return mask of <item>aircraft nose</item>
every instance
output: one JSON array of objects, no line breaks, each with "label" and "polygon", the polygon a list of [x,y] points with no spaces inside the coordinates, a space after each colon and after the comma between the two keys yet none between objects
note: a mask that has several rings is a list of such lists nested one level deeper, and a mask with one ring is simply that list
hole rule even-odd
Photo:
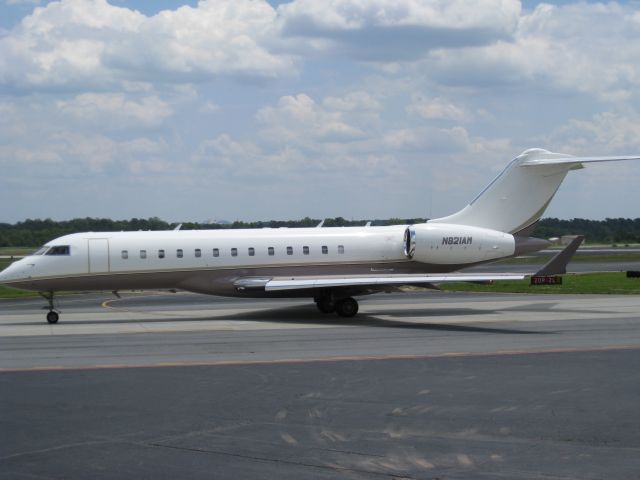
[{"label": "aircraft nose", "polygon": [[7,267],[7,268],[1,271],[0,272],[0,285],[8,280],[8,276],[7,271],[8,271],[10,267]]},{"label": "aircraft nose", "polygon": [[12,264],[0,272],[0,284],[9,282],[11,281],[20,279],[23,275],[22,276],[23,268],[16,264]]}]

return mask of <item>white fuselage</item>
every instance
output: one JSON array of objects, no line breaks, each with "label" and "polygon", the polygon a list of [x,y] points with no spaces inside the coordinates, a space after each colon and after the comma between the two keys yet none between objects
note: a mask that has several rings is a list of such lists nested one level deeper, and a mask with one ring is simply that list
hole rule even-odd
[{"label": "white fuselage", "polygon": [[[514,241],[512,235],[471,227],[437,224],[422,224],[411,227],[417,229],[419,251],[415,257],[406,254],[406,226],[325,228],[177,231],[156,231],[81,233],[64,236],[49,242],[42,254],[29,256],[13,264],[1,274],[0,282],[37,291],[171,288],[223,295],[245,295],[249,293],[233,285],[238,279],[263,276],[312,275],[364,275],[378,272],[391,273],[446,272],[468,265],[512,255],[514,251]],[[61,247],[63,254],[54,254],[53,247]]]}]

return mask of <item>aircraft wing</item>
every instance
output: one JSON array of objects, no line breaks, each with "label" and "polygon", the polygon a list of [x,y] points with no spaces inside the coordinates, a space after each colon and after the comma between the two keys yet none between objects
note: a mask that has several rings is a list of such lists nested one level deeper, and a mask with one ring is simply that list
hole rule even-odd
[{"label": "aircraft wing", "polygon": [[431,286],[435,284],[455,282],[485,282],[497,280],[520,280],[525,278],[528,274],[520,273],[449,273],[444,274],[378,275],[328,276],[308,276],[263,278],[249,277],[240,278],[233,283],[238,290],[254,290],[259,289],[268,292],[276,292],[296,290],[308,290],[330,288],[349,288],[359,290],[383,290],[387,287],[412,286]]},{"label": "aircraft wing", "polygon": [[422,274],[362,275],[334,276],[263,277],[245,277],[235,280],[234,285],[239,291],[248,290],[259,290],[267,292],[300,291],[319,289],[337,288],[365,292],[383,291],[390,288],[405,286],[415,286],[432,287],[437,284],[456,282],[486,282],[502,280],[513,281],[520,280],[533,275],[555,275],[565,273],[567,265],[584,239],[584,236],[577,236],[569,245],[559,252],[535,273],[470,273]]}]

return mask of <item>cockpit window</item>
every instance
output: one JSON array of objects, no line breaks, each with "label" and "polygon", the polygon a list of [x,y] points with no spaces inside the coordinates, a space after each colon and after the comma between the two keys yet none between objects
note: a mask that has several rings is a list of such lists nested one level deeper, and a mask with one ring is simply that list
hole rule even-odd
[{"label": "cockpit window", "polygon": [[46,255],[57,255],[55,256],[64,255],[70,255],[70,246],[66,245],[67,246],[52,246],[46,253]]},{"label": "cockpit window", "polygon": [[31,254],[33,256],[42,255],[46,254],[45,253],[49,248],[49,246],[42,246]]}]

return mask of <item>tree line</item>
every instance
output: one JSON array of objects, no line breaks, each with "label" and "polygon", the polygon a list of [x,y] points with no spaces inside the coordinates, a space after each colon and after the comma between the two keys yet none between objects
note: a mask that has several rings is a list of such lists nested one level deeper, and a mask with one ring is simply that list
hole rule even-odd
[{"label": "tree line", "polygon": [[[49,219],[29,219],[14,224],[0,223],[0,247],[36,247],[62,235],[81,232],[95,231],[173,230],[179,223],[170,223],[156,217],[145,219],[115,220],[100,218],[81,218],[63,221],[56,221]],[[588,243],[640,243],[640,219],[610,218],[603,220],[595,220],[579,219],[565,220],[554,218],[540,219],[534,235],[541,238],[559,237],[563,235],[577,234],[584,235]],[[182,230],[221,229],[300,227],[315,227],[322,220],[306,217],[302,219],[282,221],[278,220],[249,222],[239,221],[227,223],[214,223],[182,222]],[[324,227],[341,226],[364,226],[368,220],[348,220],[342,217],[324,219]],[[412,218],[408,219],[393,218],[371,221],[371,225],[375,226],[420,223],[427,220],[420,218]]]},{"label": "tree line", "polygon": [[[249,229],[290,227],[288,228],[315,227],[320,223],[321,219],[313,219],[306,217],[300,220],[276,220],[251,222],[237,221],[225,223],[218,223],[178,222],[170,223],[156,217],[145,219],[134,218],[129,220],[115,220],[89,217],[62,221],[56,221],[49,219],[29,219],[14,224],[0,223],[0,247],[36,247],[62,235],[81,232],[92,232],[167,230],[172,230],[181,224],[181,230],[224,229]],[[364,226],[368,220],[347,220],[342,217],[326,218],[323,225],[327,227],[352,226]],[[382,220],[371,220],[372,225],[386,225],[420,223],[426,220],[421,218],[405,219],[394,218]]]}]

